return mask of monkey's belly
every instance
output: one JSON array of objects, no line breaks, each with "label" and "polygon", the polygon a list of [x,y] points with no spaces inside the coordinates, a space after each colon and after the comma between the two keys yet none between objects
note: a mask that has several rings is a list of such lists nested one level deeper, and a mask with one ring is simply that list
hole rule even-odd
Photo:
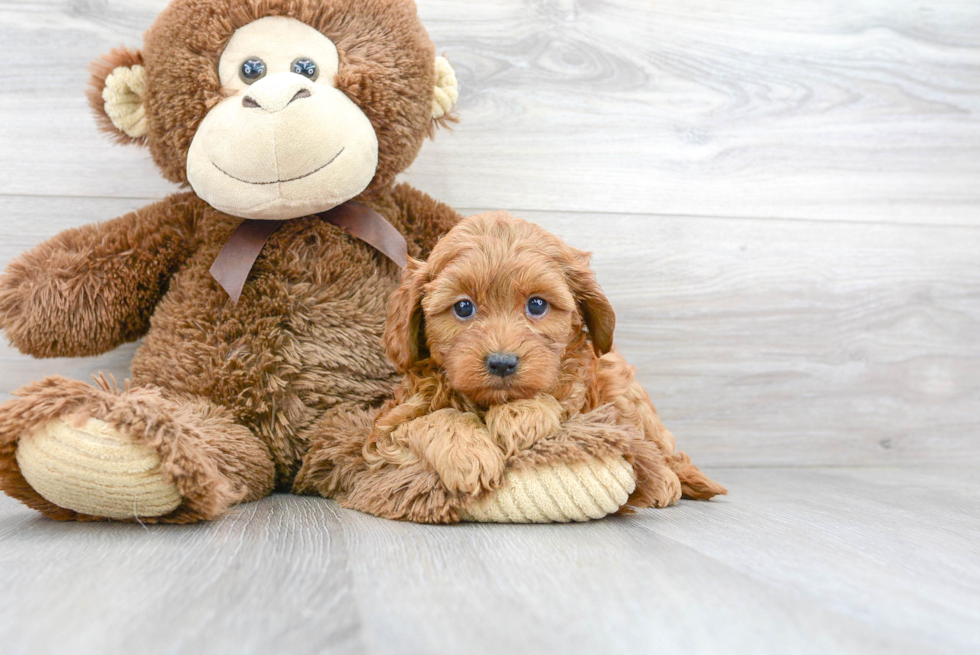
[{"label": "monkey's belly", "polygon": [[233,411],[240,421],[266,441],[281,465],[291,471],[306,448],[298,435],[327,410],[341,403],[378,404],[390,395],[398,377],[387,362],[381,344],[386,314],[386,301],[396,283],[393,275],[362,272],[356,285],[350,279],[326,280],[306,277],[264,274],[260,271],[236,306],[200,267],[178,274],[153,317],[151,328],[133,361],[133,380],[136,385],[153,384],[173,394],[186,394],[204,397]]}]

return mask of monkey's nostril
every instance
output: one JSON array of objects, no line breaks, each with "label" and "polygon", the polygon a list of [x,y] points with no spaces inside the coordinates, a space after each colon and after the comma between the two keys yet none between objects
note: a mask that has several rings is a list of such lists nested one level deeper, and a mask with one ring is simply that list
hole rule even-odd
[{"label": "monkey's nostril", "polygon": [[306,98],[310,97],[311,95],[310,91],[306,89],[301,89],[296,93],[290,101],[291,103],[299,99]]},{"label": "monkey's nostril", "polygon": [[494,375],[502,378],[510,376],[516,372],[519,362],[519,358],[516,354],[510,353],[494,353],[487,356],[485,363],[488,371]]},{"label": "monkey's nostril", "polygon": [[[293,97],[284,105],[278,109],[275,109],[275,103],[268,106],[273,108],[272,111],[277,111],[297,100],[304,98],[311,97],[311,92],[306,89],[301,89],[295,93]],[[251,96],[247,95],[242,98],[242,105],[246,108],[255,108],[268,109]]]}]

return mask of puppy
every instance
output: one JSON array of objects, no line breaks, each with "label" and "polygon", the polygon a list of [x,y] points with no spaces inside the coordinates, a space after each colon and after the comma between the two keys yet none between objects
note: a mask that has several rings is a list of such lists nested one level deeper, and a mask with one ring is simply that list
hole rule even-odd
[{"label": "puppy", "polygon": [[670,506],[682,496],[704,500],[727,491],[700,472],[683,453],[675,452],[675,437],[663,426],[647,394],[634,377],[634,371],[612,347],[615,315],[589,267],[589,254],[572,248],[541,228],[501,211],[465,219],[439,242],[426,262],[411,261],[390,303],[384,342],[390,360],[404,376],[394,398],[380,411],[361,453],[370,468],[422,465],[435,472],[450,494],[477,495],[500,484],[506,468],[571,458],[577,451],[600,455],[603,448],[625,455],[632,464],[638,485],[627,503],[633,507]]}]

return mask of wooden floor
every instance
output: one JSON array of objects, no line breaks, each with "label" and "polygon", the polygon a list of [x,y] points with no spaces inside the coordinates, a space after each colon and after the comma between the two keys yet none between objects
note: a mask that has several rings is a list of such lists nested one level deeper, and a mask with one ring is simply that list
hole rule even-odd
[{"label": "wooden floor", "polygon": [[[980,653],[980,163],[980,4],[974,0],[745,0],[733,4],[711,0],[418,0],[420,15],[461,79],[460,123],[428,145],[403,179],[468,213],[505,207],[595,252],[595,269],[618,314],[617,340],[685,449],[733,490],[722,500],[576,526],[466,526],[439,528],[391,523],[340,510],[330,500],[277,497],[238,509],[216,524],[188,527],[56,524],[0,497],[0,653],[527,653],[765,653]],[[118,216],[174,192],[142,150],[112,146],[96,129],[84,98],[87,62],[119,44],[135,45],[167,0],[0,0],[0,264],[65,228]],[[54,373],[84,379],[101,370],[125,379],[135,344],[91,359],[34,361],[0,341],[0,403],[22,384]]]},{"label": "wooden floor", "polygon": [[212,525],[144,527],[119,524],[57,524],[3,498],[0,502],[0,642],[4,653],[388,653],[778,653],[975,653],[980,651],[980,478],[978,469],[831,468],[803,469],[713,469],[731,487],[730,497],[708,503],[684,502],[673,508],[571,526],[422,526],[386,521],[337,507],[331,500],[279,496],[244,506]]}]

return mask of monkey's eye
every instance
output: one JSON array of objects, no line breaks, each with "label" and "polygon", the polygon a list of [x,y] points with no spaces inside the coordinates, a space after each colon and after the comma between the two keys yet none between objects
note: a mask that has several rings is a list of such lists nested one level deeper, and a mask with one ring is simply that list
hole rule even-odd
[{"label": "monkey's eye", "polygon": [[548,311],[549,303],[541,297],[532,297],[527,302],[526,307],[526,311],[529,316],[537,318],[543,316]]},{"label": "monkey's eye", "polygon": [[453,312],[456,317],[462,320],[467,320],[473,317],[476,312],[476,307],[473,302],[467,299],[463,299],[453,305]]},{"label": "monkey's eye", "polygon": [[316,80],[319,74],[319,69],[316,63],[312,60],[308,58],[298,58],[292,64],[292,72],[306,77],[314,81]]},{"label": "monkey's eye", "polygon": [[258,58],[251,58],[242,63],[239,75],[243,82],[250,84],[265,76],[267,71],[267,67],[264,61]]}]

